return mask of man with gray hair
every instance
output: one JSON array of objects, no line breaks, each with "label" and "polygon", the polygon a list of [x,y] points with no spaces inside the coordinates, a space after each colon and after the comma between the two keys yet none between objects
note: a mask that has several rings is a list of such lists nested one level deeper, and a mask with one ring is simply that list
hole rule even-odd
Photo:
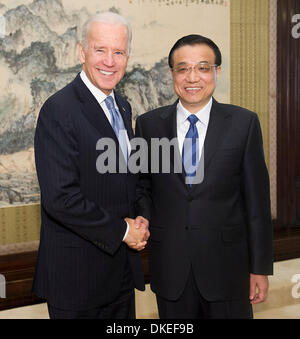
[{"label": "man with gray hair", "polygon": [[128,63],[131,39],[131,29],[126,20],[118,14],[107,12],[96,15],[86,22],[82,30],[82,37],[79,47],[79,57],[84,69],[72,82],[49,98],[42,107],[38,120],[35,137],[35,148],[36,166],[41,192],[41,215],[42,221],[40,241],[33,291],[37,295],[47,300],[50,318],[116,318],[135,318],[134,289],[144,290],[144,276],[138,251],[144,248],[149,236],[147,221],[141,217],[132,220],[135,215],[134,206],[136,175],[119,171],[99,173],[96,162],[101,153],[96,146],[98,141],[103,138],[110,138],[116,145],[116,163],[126,165],[130,148],[129,140],[134,136],[131,125],[131,108],[128,102],[113,90],[123,77]]}]

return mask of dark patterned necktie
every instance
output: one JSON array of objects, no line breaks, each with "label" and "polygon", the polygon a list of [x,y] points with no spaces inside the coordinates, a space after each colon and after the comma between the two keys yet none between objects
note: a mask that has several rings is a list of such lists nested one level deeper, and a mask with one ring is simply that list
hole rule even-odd
[{"label": "dark patterned necktie", "polygon": [[198,119],[196,115],[192,114],[188,118],[190,125],[189,129],[185,137],[182,153],[182,160],[186,174],[186,183],[191,187],[193,179],[196,175],[196,171],[199,159],[199,150],[198,133],[196,125]]},{"label": "dark patterned necktie", "polygon": [[111,123],[112,127],[114,130],[119,142],[122,152],[127,164],[128,158],[128,152],[126,136],[126,129],[121,115],[117,109],[115,107],[113,97],[109,96],[105,99],[105,103],[111,115]]}]

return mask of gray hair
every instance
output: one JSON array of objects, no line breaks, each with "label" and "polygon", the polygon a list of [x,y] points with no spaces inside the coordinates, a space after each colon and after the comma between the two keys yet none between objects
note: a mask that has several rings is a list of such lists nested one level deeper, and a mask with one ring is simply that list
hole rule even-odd
[{"label": "gray hair", "polygon": [[127,31],[127,44],[128,54],[130,53],[132,36],[132,31],[131,26],[127,20],[125,18],[118,14],[113,12],[103,12],[95,15],[88,19],[84,24],[82,28],[81,40],[81,44],[84,50],[86,50],[87,44],[87,38],[89,30],[92,24],[96,22],[99,23],[109,23],[123,25],[126,27]]}]

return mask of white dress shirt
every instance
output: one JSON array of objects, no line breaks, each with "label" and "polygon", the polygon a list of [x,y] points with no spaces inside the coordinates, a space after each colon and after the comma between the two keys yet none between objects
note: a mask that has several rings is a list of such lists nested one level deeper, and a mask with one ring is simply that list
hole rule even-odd
[{"label": "white dress shirt", "polygon": [[[105,100],[108,96],[104,93],[94,85],[91,82],[88,78],[84,71],[82,70],[80,74],[82,80],[96,99],[100,105],[106,116],[110,124],[111,124],[111,115],[105,103]],[[131,150],[130,142],[128,136],[127,131],[125,131],[127,146],[128,150],[128,154],[130,154]],[[115,99],[114,92],[113,89],[109,95],[113,98],[115,109],[119,111],[119,109],[117,105]]]},{"label": "white dress shirt", "polygon": [[[200,160],[205,139],[210,116],[210,113],[212,105],[212,97],[209,102],[199,111],[195,114],[199,119],[196,124],[196,127],[198,132],[199,152],[198,156]],[[190,122],[186,119],[192,114],[185,108],[183,106],[180,100],[177,105],[177,135],[179,150],[182,157],[182,152],[184,140],[190,126]]]},{"label": "white dress shirt", "polygon": [[[100,105],[106,116],[110,124],[111,124],[111,115],[105,103],[105,98],[106,100],[107,95],[104,93],[94,85],[91,82],[88,78],[84,71],[82,70],[80,74],[80,76],[82,80],[96,99]],[[128,149],[128,153],[129,155],[131,150],[130,143],[127,132],[126,130],[126,138]],[[119,110],[116,104],[115,99],[114,92],[113,89],[110,95],[113,99],[115,108]],[[127,227],[123,240],[125,239],[128,233],[129,229],[129,225],[126,221]]]}]

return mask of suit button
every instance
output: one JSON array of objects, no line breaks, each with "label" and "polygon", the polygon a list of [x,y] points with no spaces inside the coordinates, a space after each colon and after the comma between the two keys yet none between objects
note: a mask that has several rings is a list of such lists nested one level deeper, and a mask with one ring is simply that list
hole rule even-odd
[{"label": "suit button", "polygon": [[190,227],[186,226],[185,229],[188,230],[189,228]]}]

